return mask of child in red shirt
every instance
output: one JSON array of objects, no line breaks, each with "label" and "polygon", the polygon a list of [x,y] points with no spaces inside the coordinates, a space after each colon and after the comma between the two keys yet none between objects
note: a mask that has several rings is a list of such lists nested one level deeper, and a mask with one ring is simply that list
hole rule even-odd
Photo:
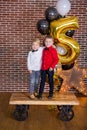
[{"label": "child in red shirt", "polygon": [[46,74],[48,74],[48,80],[50,88],[49,93],[49,94],[48,98],[52,98],[53,96],[53,91],[54,87],[53,82],[54,68],[56,64],[57,66],[58,62],[58,55],[56,49],[52,46],[54,41],[52,37],[50,36],[46,36],[45,40],[44,41],[45,47],[43,51],[42,57],[42,61],[41,74],[41,80],[39,92],[38,98],[41,99],[42,97],[43,92],[46,79]]}]

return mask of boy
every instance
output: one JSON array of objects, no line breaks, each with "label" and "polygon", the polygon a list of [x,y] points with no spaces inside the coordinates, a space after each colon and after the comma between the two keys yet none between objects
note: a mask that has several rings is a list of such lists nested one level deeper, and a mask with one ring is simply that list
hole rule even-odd
[{"label": "boy", "polygon": [[33,41],[32,46],[32,51],[29,52],[27,60],[27,64],[28,70],[30,74],[30,84],[29,82],[30,86],[30,90],[29,88],[30,96],[31,100],[32,99],[36,98],[34,97],[37,96],[37,91],[39,83],[40,77],[40,73],[42,61],[42,53],[43,49],[44,48],[40,47],[40,40],[39,39],[35,39],[37,40]]},{"label": "boy", "polygon": [[58,63],[58,55],[56,49],[52,46],[54,41],[53,42],[53,38],[50,36],[46,36],[45,41],[44,39],[45,47],[43,51],[42,58],[41,76],[41,80],[39,92],[38,98],[41,99],[42,97],[43,92],[46,79],[46,74],[48,74],[48,79],[50,88],[49,93],[48,99],[49,97],[49,99],[53,97],[53,91],[54,87],[53,82],[54,68]]}]

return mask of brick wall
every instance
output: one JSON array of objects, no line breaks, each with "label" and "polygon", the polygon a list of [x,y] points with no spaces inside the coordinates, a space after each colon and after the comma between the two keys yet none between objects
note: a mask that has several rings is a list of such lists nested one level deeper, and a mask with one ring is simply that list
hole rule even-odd
[{"label": "brick wall", "polygon": [[[32,42],[33,39],[38,37],[39,38],[42,40],[44,36],[39,33],[36,28],[36,24],[38,20],[42,19],[45,17],[44,14],[45,10],[50,6],[55,6],[57,1],[58,0],[0,0],[0,90],[1,92],[6,91],[4,92],[20,91],[24,92],[28,91],[28,81],[29,77],[26,65],[27,55],[29,50],[30,50]],[[87,46],[87,41],[86,43],[87,37],[87,0],[70,0],[72,6],[71,11],[67,14],[69,15],[67,16],[72,15],[78,16],[80,28],[76,31],[74,35],[76,39],[79,43],[81,48],[81,52],[79,57],[78,60],[79,64],[81,68],[87,68]],[[87,84],[87,80],[84,80],[86,84]]]}]

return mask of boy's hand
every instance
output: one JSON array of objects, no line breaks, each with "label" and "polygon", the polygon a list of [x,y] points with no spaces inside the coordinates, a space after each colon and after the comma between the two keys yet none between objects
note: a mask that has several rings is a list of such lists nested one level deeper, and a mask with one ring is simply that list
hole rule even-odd
[{"label": "boy's hand", "polygon": [[30,75],[32,72],[32,70],[29,70]]},{"label": "boy's hand", "polygon": [[50,66],[49,71],[53,71],[53,67],[52,69]]}]

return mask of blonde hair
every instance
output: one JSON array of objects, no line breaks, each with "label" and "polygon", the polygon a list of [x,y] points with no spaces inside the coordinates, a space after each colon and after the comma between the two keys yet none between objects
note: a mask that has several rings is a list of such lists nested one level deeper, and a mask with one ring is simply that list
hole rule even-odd
[{"label": "blonde hair", "polygon": [[37,37],[33,42],[34,43],[38,43],[40,46],[40,41]]}]

